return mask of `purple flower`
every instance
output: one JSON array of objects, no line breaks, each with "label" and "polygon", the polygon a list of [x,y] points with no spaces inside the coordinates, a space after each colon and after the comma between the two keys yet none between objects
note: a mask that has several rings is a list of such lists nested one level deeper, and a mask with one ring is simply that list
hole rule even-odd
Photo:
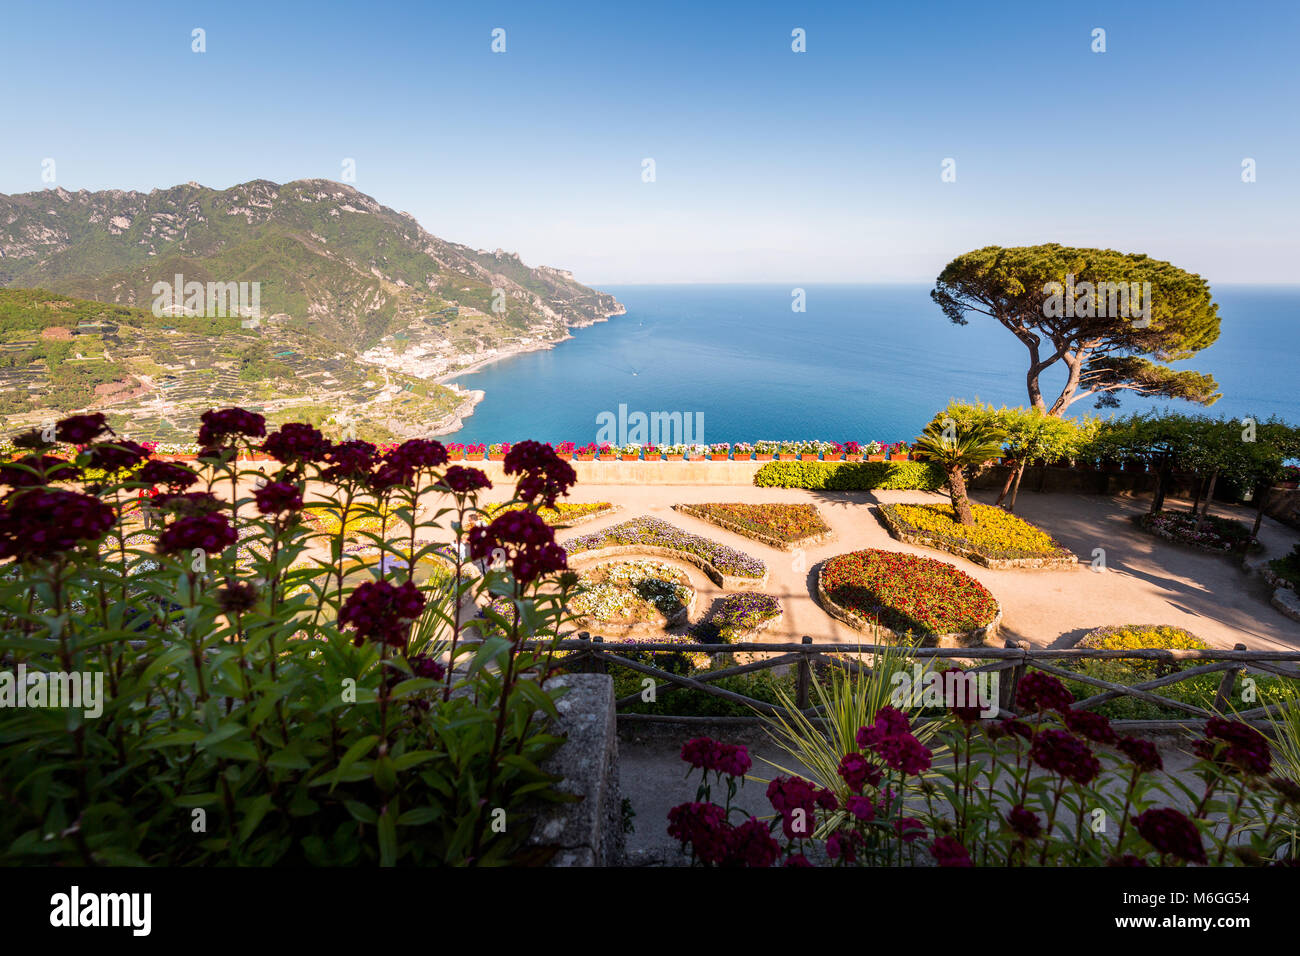
[{"label": "purple flower", "polygon": [[1034,839],[1042,832],[1042,825],[1037,815],[1023,806],[1018,804],[1009,811],[1007,818],[1008,823],[1014,832],[1023,839]]},{"label": "purple flower", "polygon": [[1118,749],[1128,757],[1139,771],[1144,772],[1163,770],[1163,762],[1158,750],[1155,745],[1148,741],[1130,736],[1126,736],[1118,740]]},{"label": "purple flower", "polygon": [[1063,712],[1070,708],[1074,701],[1074,697],[1062,682],[1051,675],[1036,671],[1030,671],[1021,678],[1017,691],[1017,702],[1022,709],[1033,711],[1057,710]]},{"label": "purple flower", "polygon": [[318,429],[306,423],[285,423],[275,433],[269,434],[260,449],[285,465],[319,461],[329,447],[329,443]]},{"label": "purple flower", "polygon": [[875,816],[875,808],[870,799],[863,795],[855,795],[848,798],[845,808],[855,818],[862,821],[871,821]]},{"label": "purple flower", "polygon": [[67,417],[56,423],[55,436],[57,441],[75,445],[84,445],[92,441],[108,430],[106,416],[102,413],[93,413]]},{"label": "purple flower", "polygon": [[71,550],[80,542],[100,540],[117,521],[113,509],[97,498],[68,491],[37,488],[14,494],[0,506],[0,559],[13,558],[24,560],[52,557]]},{"label": "purple flower", "polygon": [[254,497],[258,510],[264,514],[278,514],[284,512],[296,512],[303,508],[303,500],[301,492],[296,486],[285,482],[271,482],[254,491]]},{"label": "purple flower", "polygon": [[528,440],[513,444],[505,457],[504,468],[507,475],[520,474],[516,489],[516,499],[532,502],[538,502],[548,507],[554,507],[557,497],[565,495],[578,479],[572,467],[558,456],[550,445]]},{"label": "purple flower", "polygon": [[724,744],[705,737],[698,737],[687,741],[682,747],[681,758],[695,768],[735,777],[742,777],[750,770],[752,763],[745,746]]},{"label": "purple flower", "polygon": [[1030,752],[1032,760],[1048,770],[1079,784],[1086,784],[1093,780],[1101,770],[1100,762],[1084,742],[1066,731],[1057,729],[1049,729],[1041,732],[1034,738]]},{"label": "purple flower", "polygon": [[1117,735],[1111,727],[1108,719],[1103,715],[1088,711],[1080,711],[1070,708],[1062,712],[1063,719],[1067,728],[1077,734],[1089,740],[1099,743],[1114,743],[1117,739]]},{"label": "purple flower", "polygon": [[237,536],[224,513],[210,513],[179,518],[166,528],[158,538],[157,549],[160,554],[172,554],[200,549],[209,554],[219,553],[237,542]]},{"label": "purple flower", "polygon": [[949,836],[944,836],[936,839],[931,845],[931,852],[940,867],[972,867],[973,864],[965,847],[956,838]]},{"label": "purple flower", "polygon": [[498,549],[503,553],[517,581],[527,584],[544,575],[567,568],[567,553],[555,543],[553,530],[534,512],[526,510],[504,512],[486,526],[478,525],[469,531],[470,556],[475,560],[491,560]]},{"label": "purple flower", "polygon": [[483,471],[476,468],[453,465],[447,469],[443,475],[441,483],[455,494],[467,494],[492,487],[491,482]]},{"label": "purple flower", "polygon": [[228,439],[237,436],[252,438],[261,438],[266,436],[265,420],[262,415],[239,408],[227,408],[220,410],[208,410],[201,415],[201,425],[197,439],[199,444],[205,448],[215,448],[227,444]]},{"label": "purple flower", "polygon": [[176,492],[189,487],[198,481],[198,476],[191,470],[177,463],[154,460],[145,463],[135,475],[133,480],[150,486],[164,486]]},{"label": "purple flower", "polygon": [[1149,810],[1131,819],[1142,837],[1163,855],[1171,855],[1187,862],[1205,864],[1207,860],[1199,831],[1189,819],[1178,811],[1171,808],[1158,808]]},{"label": "purple flower", "polygon": [[396,587],[384,580],[362,583],[347,597],[339,617],[339,626],[355,630],[354,643],[358,646],[366,640],[395,647],[405,647],[411,624],[424,610],[425,597],[410,580]]},{"label": "purple flower", "polygon": [[881,770],[860,753],[853,752],[843,755],[837,768],[840,775],[852,790],[860,792],[866,785],[877,786],[881,780],[882,774]]}]

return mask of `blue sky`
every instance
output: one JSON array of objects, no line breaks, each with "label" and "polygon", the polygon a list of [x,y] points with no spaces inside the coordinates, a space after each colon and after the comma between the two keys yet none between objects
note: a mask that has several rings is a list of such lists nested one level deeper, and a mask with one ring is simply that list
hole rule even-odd
[{"label": "blue sky", "polygon": [[[1055,241],[1147,252],[1222,282],[1294,282],[1300,253],[1300,3],[829,3],[467,4],[413,3],[67,3],[10,1],[0,17],[5,137],[0,144],[0,193],[40,189],[42,159],[56,160],[57,184],[69,189],[156,188],[192,180],[220,188],[251,179],[341,178],[344,158],[356,160],[356,186],[449,240],[519,252],[527,263],[560,266],[591,283],[731,281],[929,281],[951,257],[974,247]],[[807,53],[791,52],[791,30],[806,29]],[[491,53],[491,30],[506,29],[506,53]],[[207,53],[190,51],[194,27],[206,30]],[[940,182],[943,159],[955,159],[957,182]],[[1240,181],[1245,157],[1257,162],[1257,182]],[[1090,51],[1096,27],[1106,29],[1106,53]],[[655,159],[656,182],[641,182],[644,158]]]}]

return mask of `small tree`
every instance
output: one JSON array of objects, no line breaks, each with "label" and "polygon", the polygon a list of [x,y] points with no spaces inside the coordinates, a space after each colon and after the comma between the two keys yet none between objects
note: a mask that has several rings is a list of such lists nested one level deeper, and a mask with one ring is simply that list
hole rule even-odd
[{"label": "small tree", "polygon": [[975,525],[975,520],[968,498],[963,469],[969,466],[980,465],[999,455],[1006,436],[1004,432],[986,421],[977,421],[962,425],[949,416],[941,416],[930,423],[914,443],[914,455],[918,460],[934,462],[945,472],[955,520],[962,525]]},{"label": "small tree", "polygon": [[[1095,395],[1099,406],[1117,406],[1120,392],[1182,398],[1209,406],[1219,397],[1214,378],[1194,371],[1173,371],[1166,363],[1191,357],[1217,340],[1220,320],[1207,283],[1199,276],[1143,255],[1050,245],[1010,248],[990,246],[967,253],[947,264],[930,295],[954,324],[965,325],[970,313],[990,316],[1014,334],[1028,350],[1027,392],[1031,407],[1058,417],[1075,401]],[[1060,394],[1049,405],[1040,391],[1040,375],[1059,362],[1065,364],[1068,376]]]}]

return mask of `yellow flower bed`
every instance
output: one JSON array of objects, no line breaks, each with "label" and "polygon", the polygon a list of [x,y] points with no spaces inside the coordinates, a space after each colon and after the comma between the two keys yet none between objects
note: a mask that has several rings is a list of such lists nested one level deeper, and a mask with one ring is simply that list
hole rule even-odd
[{"label": "yellow flower bed", "polygon": [[[572,502],[558,502],[554,508],[543,506],[538,510],[538,514],[548,526],[561,526],[578,519],[610,510],[614,506],[609,502],[594,502],[590,503]],[[517,504],[507,508],[507,503],[493,503],[485,505],[482,509],[488,522],[509,510],[521,510],[523,506]]]},{"label": "yellow flower bed", "polygon": [[1021,558],[1051,558],[1068,553],[1055,539],[1037,527],[999,508],[971,502],[971,506],[976,522],[975,526],[963,526],[954,519],[951,506],[932,504],[898,504],[882,505],[881,510],[897,520],[903,531],[937,539],[994,558],[1012,559]]},{"label": "yellow flower bed", "polygon": [[[337,510],[330,506],[313,505],[306,508],[302,513],[304,521],[316,531],[329,536],[335,536],[339,533],[340,523]],[[356,506],[349,510],[349,516],[344,537],[349,537],[361,532],[376,534],[382,533],[382,518],[368,507],[364,512]],[[388,531],[393,531],[397,525],[397,520],[390,509],[387,520]]]}]

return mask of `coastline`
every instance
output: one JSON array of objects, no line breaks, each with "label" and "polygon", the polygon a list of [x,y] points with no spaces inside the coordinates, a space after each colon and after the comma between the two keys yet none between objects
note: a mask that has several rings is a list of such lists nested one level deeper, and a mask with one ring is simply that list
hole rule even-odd
[{"label": "coastline", "polygon": [[[550,350],[574,337],[569,330],[577,328],[587,328],[599,323],[627,314],[626,306],[619,303],[620,311],[609,313],[602,318],[595,319],[590,322],[569,326],[563,338],[531,346],[514,348],[483,359],[456,371],[432,379],[437,384],[446,385],[463,376],[470,374],[497,362],[520,355],[538,351]],[[465,419],[472,415],[475,407],[486,396],[483,390],[466,389],[469,398],[450,414],[432,425],[431,437],[441,437],[453,434],[464,427]]]}]

